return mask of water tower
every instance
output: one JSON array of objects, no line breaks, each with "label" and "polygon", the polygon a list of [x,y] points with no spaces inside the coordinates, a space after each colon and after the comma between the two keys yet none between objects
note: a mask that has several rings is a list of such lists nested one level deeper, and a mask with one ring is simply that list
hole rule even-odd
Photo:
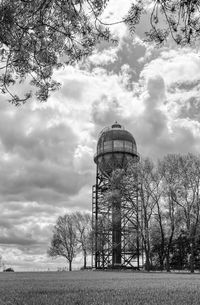
[{"label": "water tower", "polygon": [[[93,249],[93,266],[95,269],[133,267],[133,261],[135,258],[135,254],[129,247],[131,234],[135,234],[136,229],[133,208],[133,202],[128,202],[123,200],[116,182],[113,187],[113,175],[116,175],[116,169],[120,175],[120,170],[126,171],[131,160],[133,165],[139,161],[139,156],[137,152],[136,142],[132,134],[125,129],[119,124],[116,121],[111,127],[107,127],[102,130],[99,136],[97,144],[97,151],[94,157],[94,161],[96,164],[96,183],[93,187],[92,209],[93,221],[93,226],[95,234]],[[133,196],[136,206],[138,201],[137,192],[137,181],[135,184],[135,196]],[[137,244],[137,253],[139,248],[138,239]],[[138,266],[139,264],[139,257],[138,259]]]}]

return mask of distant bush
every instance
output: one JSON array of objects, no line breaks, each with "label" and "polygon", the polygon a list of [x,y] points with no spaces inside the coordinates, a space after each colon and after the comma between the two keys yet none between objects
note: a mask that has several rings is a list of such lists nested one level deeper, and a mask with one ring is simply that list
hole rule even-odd
[{"label": "distant bush", "polygon": [[14,269],[10,267],[3,270],[5,272],[14,272]]},{"label": "distant bush", "polygon": [[90,266],[86,267],[85,268],[83,267],[80,268],[80,270],[92,270],[92,267]]}]

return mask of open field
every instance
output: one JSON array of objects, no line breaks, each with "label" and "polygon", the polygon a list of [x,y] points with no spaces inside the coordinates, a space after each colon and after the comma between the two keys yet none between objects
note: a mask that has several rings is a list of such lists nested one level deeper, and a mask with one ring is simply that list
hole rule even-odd
[{"label": "open field", "polygon": [[21,273],[0,273],[0,305],[121,305],[157,305],[187,305],[200,304],[200,274],[177,274],[155,273],[125,272],[76,271],[74,272],[55,272]]}]

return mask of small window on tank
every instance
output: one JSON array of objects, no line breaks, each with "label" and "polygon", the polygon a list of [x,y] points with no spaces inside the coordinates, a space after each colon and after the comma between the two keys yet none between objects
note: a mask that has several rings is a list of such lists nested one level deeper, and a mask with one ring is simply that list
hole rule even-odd
[{"label": "small window on tank", "polygon": [[114,142],[114,148],[119,148],[123,149],[124,148],[124,144],[123,141],[117,140],[112,141]]},{"label": "small window on tank", "polygon": [[108,150],[112,150],[112,141],[108,141],[104,142],[104,151]]},{"label": "small window on tank", "polygon": [[103,152],[103,143],[100,143],[100,145],[98,145],[97,151],[98,153]]},{"label": "small window on tank", "polygon": [[125,149],[131,150],[132,152],[132,142],[126,141],[125,142]]}]

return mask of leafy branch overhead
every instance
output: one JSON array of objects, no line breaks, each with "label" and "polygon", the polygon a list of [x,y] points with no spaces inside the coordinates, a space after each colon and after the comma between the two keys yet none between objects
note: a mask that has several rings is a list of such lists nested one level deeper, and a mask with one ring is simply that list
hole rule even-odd
[{"label": "leafy branch overhead", "polygon": [[199,39],[200,31],[200,0],[153,0],[152,3],[152,8],[150,18],[150,30],[146,34],[149,41],[154,41],[160,44],[166,41],[169,36],[174,40],[176,44],[181,45],[191,44],[195,42]]},{"label": "leafy branch overhead", "polygon": [[95,45],[102,39],[110,40],[110,31],[98,23],[97,19],[106,5],[107,0],[90,1],[78,0],[1,0],[0,5],[0,65],[1,73],[0,80],[1,92],[10,94],[12,102],[17,105],[26,101],[33,94],[30,89],[25,95],[23,99],[19,97],[10,90],[10,86],[23,81],[28,78],[31,84],[36,88],[35,94],[39,101],[46,101],[50,92],[55,90],[61,85],[52,78],[53,70],[62,67],[63,64],[72,64],[91,53]]},{"label": "leafy branch overhead", "polygon": [[[65,65],[73,64],[91,53],[96,45],[103,39],[107,41],[114,41],[110,32],[110,28],[113,24],[125,22],[133,34],[136,26],[140,21],[141,15],[145,13],[151,12],[150,19],[149,32],[146,33],[148,41],[154,41],[160,44],[166,41],[169,34],[177,44],[183,44],[190,43],[198,38],[200,29],[199,16],[199,12],[200,0],[194,0],[187,1],[183,0],[155,0],[147,1],[137,0],[132,5],[125,18],[120,20],[115,16],[116,22],[110,23],[103,22],[101,16],[107,5],[110,0],[0,0],[0,68],[1,72],[0,77],[0,89],[2,94],[9,93],[11,102],[17,105],[24,103],[34,94],[39,101],[45,101],[48,99],[50,92],[54,91],[60,87],[60,84],[52,78],[53,71]],[[15,95],[16,87],[20,82],[22,84],[25,80],[26,93],[23,97]]]}]

